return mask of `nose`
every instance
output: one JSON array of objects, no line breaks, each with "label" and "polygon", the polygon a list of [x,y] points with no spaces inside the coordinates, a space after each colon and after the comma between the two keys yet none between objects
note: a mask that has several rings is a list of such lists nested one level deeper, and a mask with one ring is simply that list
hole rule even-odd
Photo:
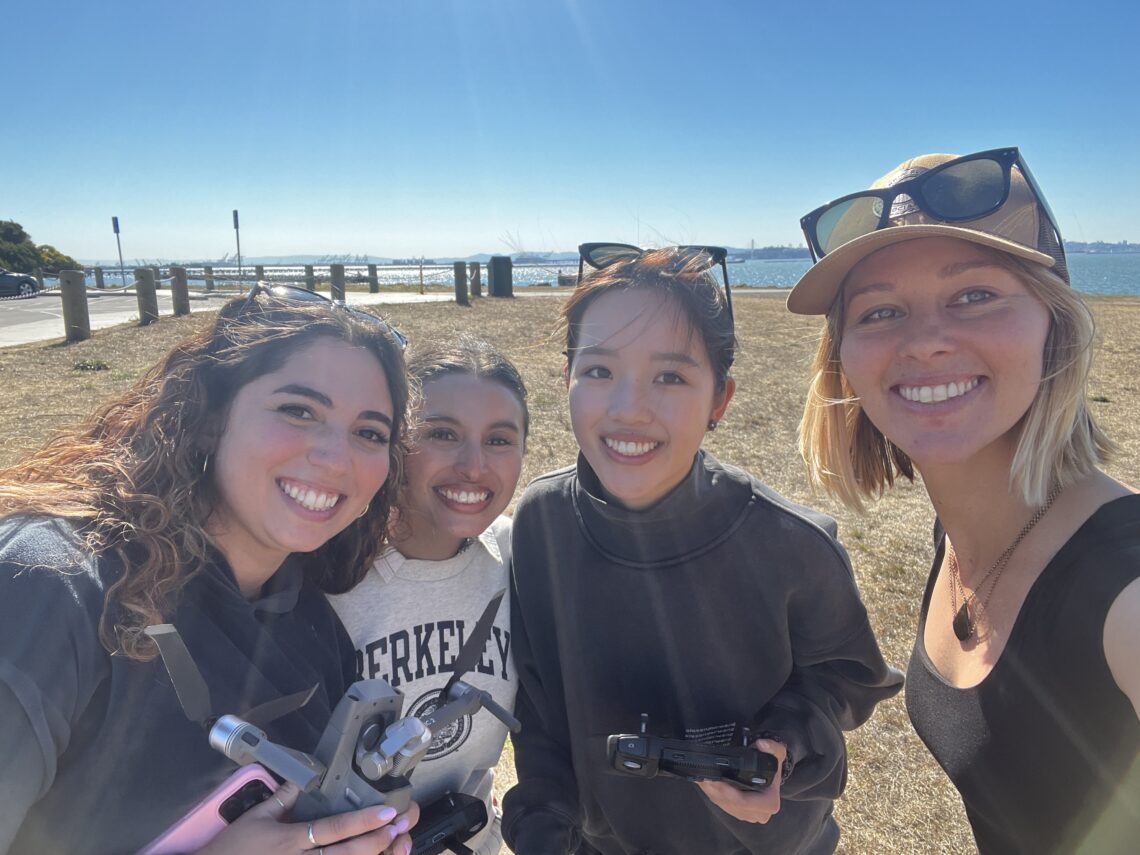
[{"label": "nose", "polygon": [[455,467],[458,473],[467,480],[472,481],[477,480],[484,471],[486,464],[485,449],[479,441],[470,441],[463,443],[457,454]]},{"label": "nose", "polygon": [[634,424],[649,422],[652,418],[652,409],[648,391],[642,383],[633,377],[613,384],[608,401],[607,414],[615,423]]},{"label": "nose", "polygon": [[307,459],[310,464],[330,474],[342,474],[348,471],[351,465],[351,451],[348,437],[340,432],[330,428],[316,433],[307,454]]},{"label": "nose", "polygon": [[951,352],[955,346],[953,321],[937,313],[912,314],[905,324],[898,351],[900,356],[918,360],[927,360]]}]

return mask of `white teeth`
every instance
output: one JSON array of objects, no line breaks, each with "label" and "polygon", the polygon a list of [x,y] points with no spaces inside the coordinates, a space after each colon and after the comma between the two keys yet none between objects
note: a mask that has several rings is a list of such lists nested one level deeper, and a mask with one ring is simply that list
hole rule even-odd
[{"label": "white teeth", "polygon": [[337,504],[340,499],[340,494],[319,492],[311,488],[306,488],[283,482],[279,482],[280,489],[301,506],[313,511],[321,511],[330,509]]},{"label": "white teeth", "polygon": [[968,380],[935,386],[899,386],[898,389],[901,396],[910,401],[925,403],[940,402],[963,395],[977,386],[980,378],[975,377]]},{"label": "white teeth", "polygon": [[606,446],[624,456],[639,456],[647,453],[660,445],[658,442],[635,442],[619,441],[606,437],[604,439]]},{"label": "white teeth", "polygon": [[490,495],[489,491],[456,491],[448,489],[442,489],[439,491],[447,500],[463,504],[476,504],[485,501]]}]

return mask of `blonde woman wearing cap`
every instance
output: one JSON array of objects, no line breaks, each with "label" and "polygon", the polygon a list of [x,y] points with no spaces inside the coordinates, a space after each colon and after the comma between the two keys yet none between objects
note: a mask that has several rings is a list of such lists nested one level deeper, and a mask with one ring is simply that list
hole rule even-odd
[{"label": "blonde woman wearing cap", "polygon": [[1098,469],[1112,448],[1085,406],[1094,325],[1088,310],[1070,285],[1056,220],[1016,148],[965,156],[929,155],[908,161],[862,192],[840,198],[802,218],[815,263],[788,297],[792,312],[827,316],[801,429],[801,448],[814,480],[854,508],[918,470],[936,511],[935,552],[907,678],[906,706],[917,731],[959,790],[980,852],[1134,852],[1140,833],[1140,495]]}]

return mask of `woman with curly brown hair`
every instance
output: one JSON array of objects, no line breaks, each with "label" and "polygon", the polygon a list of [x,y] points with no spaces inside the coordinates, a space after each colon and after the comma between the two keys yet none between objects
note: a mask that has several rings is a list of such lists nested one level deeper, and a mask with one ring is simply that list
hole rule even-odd
[{"label": "woman with curly brown hair", "polygon": [[[228,302],[211,327],[178,345],[127,392],[0,475],[0,852],[133,853],[169,826],[233,771],[232,762],[211,748],[201,724],[188,719],[146,627],[174,623],[205,680],[213,713],[242,713],[253,706],[317,686],[309,703],[265,726],[270,739],[304,751],[313,751],[333,708],[353,679],[352,645],[322,593],[346,591],[361,579],[384,542],[394,484],[398,482],[408,389],[400,336],[379,318],[300,293],[257,285],[248,297]],[[325,855],[411,851],[406,831],[415,814],[398,818],[390,808],[372,808],[307,824],[286,822],[297,788],[287,785],[216,836],[209,852],[321,852]]]}]

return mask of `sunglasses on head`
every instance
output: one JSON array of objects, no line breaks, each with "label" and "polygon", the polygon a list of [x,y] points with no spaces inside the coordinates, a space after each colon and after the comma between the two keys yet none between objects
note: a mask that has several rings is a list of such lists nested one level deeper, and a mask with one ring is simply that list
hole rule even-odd
[{"label": "sunglasses on head", "polygon": [[[639,258],[647,252],[657,251],[627,244],[604,242],[583,243],[579,247],[579,259],[578,282],[582,279],[585,263],[599,270],[618,262]],[[719,265],[722,271],[727,308],[729,319],[733,320],[733,308],[726,261],[728,251],[724,247],[697,245],[683,245],[672,248],[684,259],[686,268],[692,272],[699,273]]]},{"label": "sunglasses on head", "polygon": [[352,316],[377,326],[391,335],[400,349],[405,350],[408,344],[408,338],[385,320],[374,314],[352,307],[341,301],[333,300],[318,292],[293,285],[275,284],[259,281],[254,284],[237,314],[241,315],[253,305],[258,294],[264,294],[278,300],[299,304],[328,305],[336,307],[351,314]]},{"label": "sunglasses on head", "polygon": [[981,219],[997,211],[1009,198],[1012,178],[1011,171],[1016,167],[1051,225],[1060,244],[1060,233],[1053,213],[1018,149],[1014,147],[984,151],[951,160],[885,188],[865,190],[847,195],[815,209],[800,220],[814,262],[855,238],[889,227],[892,219],[912,212],[917,208],[936,220],[947,224]]}]

